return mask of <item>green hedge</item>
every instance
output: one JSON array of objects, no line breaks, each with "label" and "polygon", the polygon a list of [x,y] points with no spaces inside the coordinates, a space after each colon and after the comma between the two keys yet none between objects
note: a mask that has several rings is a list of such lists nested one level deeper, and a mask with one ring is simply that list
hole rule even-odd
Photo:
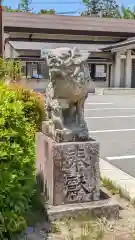
[{"label": "green hedge", "polygon": [[25,114],[25,116],[31,123],[31,121],[34,122],[37,128],[37,132],[38,131],[40,130],[42,121],[44,120],[46,116],[45,113],[45,106],[44,99],[42,95],[29,89],[25,88],[25,87],[18,84],[11,84],[8,86],[10,90],[15,91],[19,100],[23,101]]},{"label": "green hedge", "polygon": [[15,233],[23,231],[27,224],[24,216],[31,206],[32,197],[34,196],[35,192],[35,132],[37,128],[33,121],[29,121],[26,117],[26,111],[24,102],[20,99],[19,101],[18,95],[16,91],[12,91],[6,86],[0,84],[0,239],[12,239]]}]

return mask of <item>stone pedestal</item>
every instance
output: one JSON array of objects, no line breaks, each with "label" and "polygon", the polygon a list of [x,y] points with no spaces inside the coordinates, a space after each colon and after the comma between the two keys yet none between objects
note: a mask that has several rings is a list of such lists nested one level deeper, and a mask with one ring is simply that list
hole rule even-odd
[{"label": "stone pedestal", "polygon": [[37,133],[36,138],[36,151],[37,159],[36,166],[37,174],[42,173],[43,183],[43,191],[44,193],[47,185],[47,191],[50,205],[60,205],[74,203],[90,202],[92,201],[99,200],[100,196],[100,183],[99,160],[99,143],[93,140],[88,141],[84,142],[72,142],[58,143],[54,141],[43,133]]}]

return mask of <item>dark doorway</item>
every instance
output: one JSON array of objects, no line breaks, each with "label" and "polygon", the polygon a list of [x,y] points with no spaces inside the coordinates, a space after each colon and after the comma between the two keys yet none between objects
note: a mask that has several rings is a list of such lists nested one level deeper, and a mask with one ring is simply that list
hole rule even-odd
[{"label": "dark doorway", "polygon": [[108,87],[112,86],[111,85],[111,75],[112,65],[110,63],[109,68],[109,72],[108,83]]},{"label": "dark doorway", "polygon": [[131,88],[135,88],[135,59],[132,59],[132,73],[131,84]]}]

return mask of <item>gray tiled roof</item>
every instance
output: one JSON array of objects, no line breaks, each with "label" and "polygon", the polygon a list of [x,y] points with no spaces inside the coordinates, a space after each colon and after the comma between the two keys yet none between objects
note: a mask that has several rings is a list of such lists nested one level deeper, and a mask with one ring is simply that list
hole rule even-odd
[{"label": "gray tiled roof", "polygon": [[134,33],[135,35],[135,20],[117,19],[110,19],[97,17],[95,18],[92,17],[74,16],[50,15],[40,14],[25,13],[9,12],[4,12],[3,15],[3,23],[5,27],[29,28],[38,29],[46,29],[63,30],[84,31],[88,31],[90,32],[95,31],[106,32],[125,33]]}]

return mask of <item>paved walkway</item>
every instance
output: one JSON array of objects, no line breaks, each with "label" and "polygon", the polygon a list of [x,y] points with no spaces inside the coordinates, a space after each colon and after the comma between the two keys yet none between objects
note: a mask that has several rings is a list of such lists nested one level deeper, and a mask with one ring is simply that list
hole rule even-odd
[{"label": "paved walkway", "polygon": [[123,196],[124,194],[130,197],[131,201],[134,201],[135,199],[135,178],[132,177],[126,173],[117,168],[111,164],[107,162],[102,159],[100,159],[100,169],[101,175],[103,178],[112,180],[112,181],[116,187],[120,187],[123,191]]},{"label": "paved walkway", "polygon": [[100,146],[101,168],[102,174],[111,179],[120,183],[120,186],[126,187],[128,191],[130,190],[132,196],[134,195],[135,181],[134,182],[135,174],[135,96],[131,95],[123,95],[119,96],[109,95],[104,95],[100,96],[96,95],[89,95],[85,105],[85,115],[86,121],[88,125],[90,136],[100,142]]}]

